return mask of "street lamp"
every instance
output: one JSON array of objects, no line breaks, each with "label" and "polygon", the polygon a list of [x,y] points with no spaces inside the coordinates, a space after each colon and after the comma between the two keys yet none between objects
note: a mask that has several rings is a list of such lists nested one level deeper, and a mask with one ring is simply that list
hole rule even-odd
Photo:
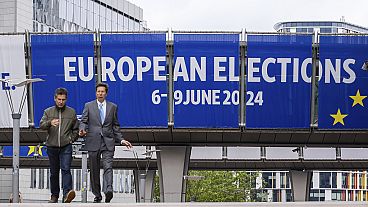
[{"label": "street lamp", "polygon": [[9,106],[11,110],[13,122],[13,162],[12,183],[13,187],[12,191],[13,197],[13,203],[19,203],[19,165],[20,131],[20,125],[21,113],[23,109],[26,100],[27,94],[26,85],[36,82],[43,81],[43,80],[39,78],[33,79],[26,79],[18,83],[13,83],[17,80],[5,79],[0,79],[0,81],[13,88],[19,87],[17,88],[23,87],[23,91],[18,111],[17,113],[14,109],[14,105],[11,92],[10,90],[5,90],[5,91]]}]

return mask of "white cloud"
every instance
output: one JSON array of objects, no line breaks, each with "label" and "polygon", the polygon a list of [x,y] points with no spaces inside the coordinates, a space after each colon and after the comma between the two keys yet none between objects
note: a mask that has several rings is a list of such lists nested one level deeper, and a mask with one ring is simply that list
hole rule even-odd
[{"label": "white cloud", "polygon": [[368,13],[366,8],[368,8],[368,1],[364,0],[279,0],[186,0],[128,0],[131,2],[143,8],[144,18],[147,22],[148,27],[152,30],[165,30],[168,28],[175,30],[228,30],[240,31],[243,27],[250,31],[273,31],[274,24],[281,21],[308,21],[312,20],[316,21],[320,20],[337,21],[344,15],[346,22],[363,26],[367,26]]}]

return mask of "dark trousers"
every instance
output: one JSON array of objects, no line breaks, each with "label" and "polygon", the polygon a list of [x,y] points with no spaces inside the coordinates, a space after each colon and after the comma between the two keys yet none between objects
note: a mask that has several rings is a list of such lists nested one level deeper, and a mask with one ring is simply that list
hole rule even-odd
[{"label": "dark trousers", "polygon": [[59,181],[59,177],[60,169],[61,169],[62,176],[62,180],[63,196],[67,196],[66,195],[69,191],[73,189],[72,182],[72,178],[70,169],[72,158],[72,146],[73,145],[69,144],[65,146],[60,148],[58,147],[47,147],[47,153],[49,158],[50,168],[50,176],[51,194],[56,196],[59,197],[60,187]]},{"label": "dark trousers", "polygon": [[[102,197],[101,193],[100,176],[100,166],[102,160],[103,167],[104,171],[103,176],[103,187],[102,191],[105,193],[110,192],[108,191],[113,192],[113,171],[112,167],[113,161],[114,151],[103,150],[100,150],[96,151],[89,151],[88,153],[89,157],[90,173],[90,177],[92,192],[93,193],[95,197]],[[101,156],[102,154],[102,158],[101,160]]]}]

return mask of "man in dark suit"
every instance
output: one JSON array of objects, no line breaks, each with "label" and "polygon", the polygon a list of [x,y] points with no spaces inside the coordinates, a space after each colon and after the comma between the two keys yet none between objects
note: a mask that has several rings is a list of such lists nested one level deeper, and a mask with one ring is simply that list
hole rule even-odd
[{"label": "man in dark suit", "polygon": [[96,96],[97,100],[94,100],[85,104],[79,128],[79,134],[81,137],[85,137],[85,147],[88,152],[90,168],[90,175],[92,191],[95,197],[94,200],[95,203],[100,203],[102,199],[100,181],[100,168],[101,154],[102,156],[102,163],[104,171],[103,178],[103,188],[102,190],[105,194],[105,202],[109,203],[113,196],[113,173],[112,166],[115,147],[115,141],[130,148],[132,147],[131,143],[123,138],[120,131],[120,126],[117,115],[118,108],[117,105],[106,100],[108,89],[108,85],[104,83],[98,83],[96,86]]}]

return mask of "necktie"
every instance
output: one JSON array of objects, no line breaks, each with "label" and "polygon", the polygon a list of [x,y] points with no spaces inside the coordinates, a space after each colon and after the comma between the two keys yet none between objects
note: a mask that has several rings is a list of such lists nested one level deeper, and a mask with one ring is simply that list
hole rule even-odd
[{"label": "necktie", "polygon": [[101,121],[101,123],[103,123],[105,118],[103,107],[103,104],[99,104],[99,110]]}]

